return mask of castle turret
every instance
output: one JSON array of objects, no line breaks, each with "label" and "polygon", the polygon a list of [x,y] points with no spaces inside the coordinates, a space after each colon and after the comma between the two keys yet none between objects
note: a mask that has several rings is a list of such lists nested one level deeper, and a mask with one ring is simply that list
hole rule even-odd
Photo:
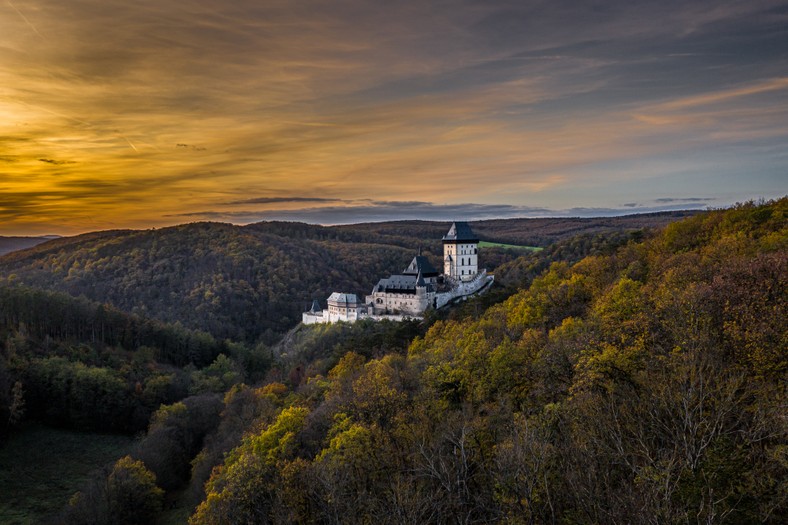
[{"label": "castle turret", "polygon": [[472,280],[478,272],[478,246],[479,240],[473,232],[467,222],[454,222],[447,234],[443,237],[444,259],[444,274],[452,278],[465,281]]}]

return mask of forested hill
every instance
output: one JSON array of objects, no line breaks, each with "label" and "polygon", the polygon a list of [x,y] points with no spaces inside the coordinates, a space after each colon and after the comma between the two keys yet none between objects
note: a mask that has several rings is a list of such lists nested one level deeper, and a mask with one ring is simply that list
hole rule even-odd
[{"label": "forested hill", "polygon": [[[232,523],[457,523],[556,523],[589,524],[782,523],[788,509],[788,478],[785,374],[788,370],[786,319],[788,315],[788,199],[760,206],[746,204],[727,211],[710,212],[669,226],[660,236],[624,246],[612,255],[589,257],[576,264],[557,263],[526,288],[476,318],[437,322],[405,350],[380,356],[357,334],[379,328],[370,324],[302,328],[307,353],[320,338],[330,337],[330,366],[325,354],[299,368],[307,373],[290,374],[290,384],[236,389],[225,398],[227,416],[195,463],[192,485],[198,490],[211,471],[204,498],[189,522],[193,525]],[[231,426],[242,407],[260,414],[241,430]],[[228,452],[231,434],[237,445]]]},{"label": "forested hill", "polygon": [[[271,342],[298,323],[302,311],[316,298],[322,301],[333,291],[340,290],[364,295],[379,278],[402,269],[420,247],[439,267],[441,258],[441,239],[449,224],[416,221],[331,227],[282,222],[271,222],[240,226],[218,223],[197,223],[155,230],[125,230],[97,232],[52,241],[0,257],[0,283],[17,284],[63,292],[110,304],[123,310],[205,331],[221,339]],[[599,219],[524,219],[472,223],[483,239],[509,243],[547,243],[580,233],[619,232],[661,226],[682,216],[682,212]],[[482,263],[490,269],[521,254],[488,247],[482,254]]]},{"label": "forested hill", "polygon": [[359,292],[371,289],[373,279],[406,264],[413,251],[399,246],[348,241],[338,242],[322,228],[303,225],[270,224],[242,227],[216,223],[197,223],[159,230],[99,232],[55,241],[0,258],[0,278],[6,282],[62,291],[111,304],[126,311],[170,322],[178,321],[189,327],[206,331],[218,337],[239,340],[256,340],[262,335],[269,339],[291,328],[300,320],[300,313],[315,297],[323,299],[335,289]]}]

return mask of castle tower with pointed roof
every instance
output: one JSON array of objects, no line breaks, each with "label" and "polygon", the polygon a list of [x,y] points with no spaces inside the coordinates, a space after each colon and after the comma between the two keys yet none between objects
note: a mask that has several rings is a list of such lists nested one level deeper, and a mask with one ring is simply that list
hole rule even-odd
[{"label": "castle tower with pointed roof", "polygon": [[456,280],[467,281],[474,279],[478,272],[478,247],[479,239],[472,231],[467,222],[454,222],[446,235],[442,237],[444,253],[444,274]]}]

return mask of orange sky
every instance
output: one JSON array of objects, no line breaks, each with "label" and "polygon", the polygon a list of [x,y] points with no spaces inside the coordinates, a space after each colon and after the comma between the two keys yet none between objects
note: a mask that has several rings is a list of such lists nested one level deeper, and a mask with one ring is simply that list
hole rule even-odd
[{"label": "orange sky", "polygon": [[778,197],[785,193],[788,133],[788,8],[784,2],[665,2],[470,2],[299,1],[236,1],[0,0],[0,235],[67,234],[110,228],[146,228],[204,219],[241,222],[280,218],[324,223],[404,218],[449,219],[503,216],[588,215],[724,205],[751,198]]}]

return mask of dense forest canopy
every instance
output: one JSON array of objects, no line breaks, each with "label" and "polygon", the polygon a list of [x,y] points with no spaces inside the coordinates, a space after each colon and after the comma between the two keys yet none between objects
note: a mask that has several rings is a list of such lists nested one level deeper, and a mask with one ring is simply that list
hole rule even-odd
[{"label": "dense forest canopy", "polygon": [[[145,436],[132,453],[101,470],[52,521],[58,523],[184,523],[325,523],[780,523],[788,510],[788,425],[785,414],[788,337],[784,322],[788,315],[788,199],[696,214],[655,232],[638,228],[566,236],[537,253],[504,253],[497,262],[498,289],[450,310],[429,313],[423,322],[300,326],[272,345],[235,342],[127,313],[87,300],[16,285],[3,289],[5,346],[0,363],[0,404],[8,417],[53,417],[40,409],[38,385],[68,386],[59,424],[95,428],[93,417],[141,420],[152,413]],[[360,268],[384,271],[388,262],[376,249],[401,257],[412,246],[381,242],[382,235],[398,236],[395,227],[370,242],[369,232],[272,222],[240,229],[249,241],[224,246],[219,239],[234,238],[234,227],[211,224],[192,225],[156,233],[96,234],[77,250],[101,261],[139,250],[129,261],[143,261],[139,252],[165,254],[168,261],[203,244],[222,251],[199,265],[218,268],[280,242],[280,257],[316,249],[344,261],[360,243],[370,249],[352,254]],[[17,268],[13,283],[63,274],[36,264],[64,264],[66,247],[52,252],[45,245],[2,259],[2,268]],[[176,233],[193,241],[188,248],[166,246],[165,238]],[[67,305],[68,318],[46,303]],[[114,327],[98,337],[102,321]],[[32,414],[23,413],[29,390]],[[101,275],[113,281],[106,260]]]},{"label": "dense forest canopy", "polygon": [[309,227],[310,237],[301,239],[296,231],[300,225],[271,225],[270,231],[215,223],[199,223],[160,230],[105,232],[56,241],[25,251],[10,254],[0,260],[0,273],[6,282],[56,290],[111,304],[124,311],[169,322],[179,322],[188,327],[210,333],[216,337],[251,342],[261,339],[271,342],[298,323],[300,313],[313,297],[326,297],[335,289],[362,290],[371,287],[372,276],[386,272],[393,261],[407,261],[409,250],[398,246],[335,241],[320,236],[320,227]]},{"label": "dense forest canopy", "polygon": [[[198,391],[221,391],[233,383],[213,385],[206,382],[217,365],[224,365],[231,370],[244,365],[250,374],[265,372],[270,352],[263,347],[253,349],[228,341],[218,341],[208,334],[124,313],[112,307],[60,293],[16,286],[0,288],[0,335],[4,343],[0,366],[0,437],[6,428],[7,422],[16,418],[14,404],[14,384],[24,392],[24,414],[29,418],[61,426],[89,430],[131,432],[144,430],[152,413],[163,403],[172,403]],[[244,376],[236,371],[235,380]]]}]

